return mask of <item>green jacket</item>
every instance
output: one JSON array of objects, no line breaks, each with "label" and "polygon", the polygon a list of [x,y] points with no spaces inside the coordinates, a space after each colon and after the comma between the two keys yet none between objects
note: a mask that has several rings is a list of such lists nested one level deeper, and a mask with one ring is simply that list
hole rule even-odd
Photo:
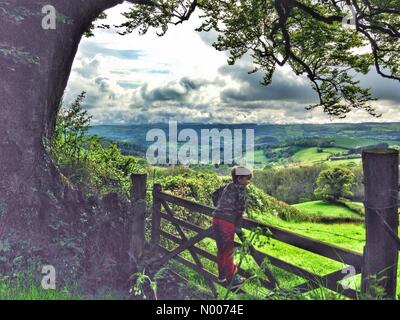
[{"label": "green jacket", "polygon": [[216,207],[213,213],[213,217],[222,219],[227,220],[237,225],[242,217],[245,210],[246,202],[246,193],[247,189],[245,185],[243,185],[231,182],[224,187],[222,192],[220,196]]}]

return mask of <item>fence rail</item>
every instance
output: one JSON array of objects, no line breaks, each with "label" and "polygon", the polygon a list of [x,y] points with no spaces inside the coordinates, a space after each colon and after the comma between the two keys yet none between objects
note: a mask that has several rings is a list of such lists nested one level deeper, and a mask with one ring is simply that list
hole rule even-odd
[{"label": "fence rail", "polygon": [[[160,204],[159,210],[153,213],[154,221],[159,224],[157,227],[153,226],[153,238],[156,239],[157,245],[165,255],[157,264],[162,265],[170,259],[174,259],[193,269],[203,276],[209,282],[215,282],[217,278],[209,271],[204,269],[199,263],[195,264],[179,256],[180,253],[190,248],[191,252],[214,263],[218,260],[216,256],[196,246],[198,242],[205,238],[215,240],[214,234],[211,229],[204,229],[190,222],[177,218],[168,204],[169,203],[212,217],[213,208],[170,194],[161,191],[161,186],[156,186],[153,191],[153,201]],[[252,230],[259,228],[268,232],[270,237],[327,258],[353,266],[357,274],[361,272],[362,260],[361,254],[307,237],[267,224],[258,222],[244,217],[241,225],[243,229]],[[250,254],[260,266],[265,258],[274,266],[305,279],[305,282],[295,287],[298,292],[305,293],[318,287],[322,286],[348,297],[353,298],[357,297],[357,291],[350,289],[345,289],[338,283],[346,274],[345,269],[336,271],[325,276],[321,276],[260,251],[250,246]],[[161,219],[168,221],[176,227],[183,228],[196,232],[198,234],[190,239],[180,238],[161,229]],[[278,290],[278,284],[271,271],[266,269],[266,279],[259,279],[262,286],[269,290]],[[160,237],[166,238],[179,246],[175,249],[170,251],[159,244]],[[246,278],[252,276],[249,272],[240,268],[239,273]],[[235,246],[241,246],[241,243],[235,242]],[[166,212],[161,211],[162,207]]]},{"label": "fence rail", "polygon": [[[263,230],[269,230],[271,238],[272,238],[328,258],[354,266],[357,269],[361,269],[362,261],[362,255],[356,252],[349,250],[330,244],[325,243],[317,240],[294,233],[268,224],[258,222],[247,218],[243,218],[242,223],[242,228],[250,230],[257,228],[261,228]],[[162,200],[176,204],[187,209],[201,213],[211,217],[214,208],[192,202],[192,201],[163,192],[155,193],[156,197]]]}]

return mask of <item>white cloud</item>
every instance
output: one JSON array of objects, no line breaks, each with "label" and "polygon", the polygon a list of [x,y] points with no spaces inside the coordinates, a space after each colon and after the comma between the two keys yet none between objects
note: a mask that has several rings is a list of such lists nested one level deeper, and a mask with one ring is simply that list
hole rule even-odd
[{"label": "white cloud", "polygon": [[[193,31],[199,24],[197,17],[179,26],[171,26],[165,37],[158,37],[151,29],[145,37],[134,34],[120,36],[113,30],[97,30],[94,38],[82,39],[66,91],[65,100],[68,105],[82,90],[87,92],[86,107],[93,116],[93,124],[122,124],[176,120],[183,122],[217,122],[238,123],[242,122],[295,123],[319,123],[332,121],[339,122],[346,121],[355,122],[376,120],[361,110],[351,113],[346,120],[331,119],[319,109],[310,111],[304,109],[315,98],[306,79],[295,76],[288,67],[280,68],[274,76],[274,80],[271,86],[266,88],[258,84],[260,75],[246,75],[252,69],[248,55],[232,67],[227,66],[227,54],[216,50],[209,44],[216,39],[215,33],[200,33]],[[383,117],[378,121],[400,121],[398,106],[400,99],[397,83],[387,86],[374,74],[363,78],[364,84],[376,84],[374,93],[386,99],[375,103],[379,112],[383,112]],[[121,13],[130,7],[125,3],[107,11],[108,19],[107,24],[114,25],[120,24],[123,20]]]}]

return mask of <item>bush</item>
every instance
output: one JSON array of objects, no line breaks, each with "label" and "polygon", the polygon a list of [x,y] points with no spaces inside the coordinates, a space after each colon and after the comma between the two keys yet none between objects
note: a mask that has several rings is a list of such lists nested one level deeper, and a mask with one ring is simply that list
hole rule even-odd
[{"label": "bush", "polygon": [[328,168],[324,165],[314,165],[316,166],[298,167],[294,167],[278,169],[274,169],[254,170],[254,185],[258,187],[268,194],[278,199],[290,204],[300,203],[302,198],[307,198],[312,201],[317,199],[314,193],[316,186],[316,180],[320,172]]},{"label": "bush", "polygon": [[83,91],[72,104],[70,108],[65,108],[62,106],[57,118],[55,131],[50,144],[52,156],[56,164],[60,169],[65,178],[66,182],[76,186],[88,197],[92,195],[101,196],[113,192],[115,192],[128,197],[131,186],[130,177],[131,173],[145,172],[149,171],[149,165],[144,161],[138,158],[131,156],[123,156],[115,143],[101,143],[101,139],[96,136],[87,136],[87,132],[89,127],[91,118],[86,111],[82,109],[81,105],[85,97],[85,93]]}]

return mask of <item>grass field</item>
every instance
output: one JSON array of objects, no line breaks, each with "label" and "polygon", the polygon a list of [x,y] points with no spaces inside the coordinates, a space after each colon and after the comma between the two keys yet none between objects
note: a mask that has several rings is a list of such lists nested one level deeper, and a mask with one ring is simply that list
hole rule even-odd
[{"label": "grass field", "polygon": [[[266,223],[329,243],[335,244],[361,253],[365,242],[365,230],[362,225],[342,224],[327,225],[314,223],[300,223],[286,222],[278,218],[265,215],[259,219]],[[273,239],[269,239],[260,246],[255,245],[260,251],[303,268],[318,275],[324,275],[340,269],[344,267],[342,263],[331,260],[298,248]],[[303,282],[304,279],[275,267],[270,267],[273,273],[283,288],[290,288]],[[242,261],[242,268],[255,275],[259,270],[252,259],[249,258]],[[207,251],[215,254],[216,250],[215,245],[212,241],[204,241],[202,244]],[[252,293],[261,290],[255,285],[248,284],[245,289]],[[191,281],[198,283],[197,284],[201,283],[201,277],[192,272]],[[207,267],[216,274],[216,269],[215,264],[206,262]],[[358,286],[360,276],[353,278],[353,287]],[[239,257],[236,255],[235,261],[239,262]],[[190,260],[190,256],[186,255],[186,258]],[[220,288],[223,294],[225,290]],[[262,289],[260,293],[265,293]],[[246,236],[249,237],[249,232]]]},{"label": "grass field", "polygon": [[310,148],[306,148],[299,151],[293,155],[293,161],[303,163],[301,164],[305,164],[316,163],[326,161],[328,157],[334,154],[341,154],[345,152],[346,152],[346,150],[341,148],[323,148],[323,152],[318,152],[318,148],[314,147]]},{"label": "grass field", "polygon": [[362,160],[361,159],[346,159],[342,160],[326,161],[325,164],[331,167],[335,167],[340,166],[338,167],[353,166],[357,166],[361,165]]},{"label": "grass field", "polygon": [[341,217],[357,218],[359,215],[353,211],[348,208],[344,206],[332,204],[324,201],[310,201],[312,202],[307,202],[294,205],[293,206],[298,209],[302,212],[309,215],[318,216]]},{"label": "grass field", "polygon": [[10,281],[0,281],[0,300],[81,300],[85,299],[83,296],[71,293],[69,289],[65,287],[61,289],[55,290],[45,290],[41,288],[40,283],[28,279],[28,281],[23,281],[19,279],[17,279]]},{"label": "grass field", "polygon": [[245,159],[249,159],[252,155],[254,158],[254,160],[255,166],[259,166],[263,167],[264,165],[268,163],[268,159],[266,158],[263,150],[254,150],[256,151],[248,152],[244,157]]},{"label": "grass field", "polygon": [[[361,163],[361,159],[350,159],[327,161],[328,157],[332,155],[342,155],[347,153],[349,148],[362,147],[379,143],[387,143],[391,146],[399,143],[396,141],[392,141],[362,138],[352,138],[342,137],[333,139],[335,147],[322,148],[323,152],[319,152],[317,147],[304,148],[297,152],[290,158],[280,158],[279,165],[276,163],[273,164],[277,167],[283,166],[280,161],[284,161],[286,166],[289,165],[310,165],[324,163],[331,167],[354,165],[358,165]],[[263,150],[255,150],[254,152],[248,153],[245,157],[253,156],[254,158],[255,167],[262,167],[272,162],[265,155]],[[276,152],[288,149],[288,147],[279,147],[272,149]]]},{"label": "grass field", "polygon": [[[365,226],[361,224],[331,224],[329,225],[317,223],[284,221],[276,217],[268,215],[259,215],[257,220],[318,240],[352,250],[362,254],[365,243]],[[273,239],[268,239],[260,245],[255,245],[260,251],[303,268],[309,271],[322,276],[346,267],[345,264],[325,258],[313,253],[298,248]],[[273,273],[283,288],[290,288],[304,282],[304,279],[287,272],[276,267],[270,266]],[[326,289],[319,289],[301,298],[308,299],[344,299]],[[243,287],[251,294],[249,297],[242,296],[242,298],[253,299],[256,297],[262,298],[262,294],[266,294],[266,290],[262,290],[255,284],[251,282]],[[259,274],[259,269],[252,258],[247,258],[242,261],[241,266],[252,274]],[[200,275],[184,267],[185,276],[188,276],[189,281],[197,285],[201,284],[206,286]],[[355,289],[359,289],[361,279],[360,274],[347,280],[346,284]],[[211,253],[216,254],[215,242],[206,239],[201,246]],[[204,259],[204,265],[215,274],[217,273],[215,264]],[[226,290],[219,286],[220,299],[226,294]],[[241,259],[236,253],[235,259],[236,263]],[[400,292],[400,281],[398,281],[398,292]],[[187,260],[191,260],[190,256],[186,255]],[[246,235],[248,239],[250,235],[248,231]],[[400,270],[397,278],[400,280]],[[297,295],[294,299],[300,299]]]},{"label": "grass field", "polygon": [[357,138],[358,139],[352,138],[348,138],[342,137],[344,138],[335,138],[334,140],[335,144],[337,147],[348,148],[354,148],[360,146],[360,147],[369,145],[377,143],[375,142],[377,141],[373,139]]},{"label": "grass field", "polygon": [[82,293],[82,290],[64,285],[65,286],[56,286],[56,289],[52,290],[53,289],[46,290],[41,287],[41,278],[34,278],[30,272],[16,274],[13,278],[0,278],[0,301],[3,300],[123,300],[127,298],[126,293],[118,291],[105,289],[98,292],[94,295],[89,295]]},{"label": "grass field", "polygon": [[355,138],[339,137],[341,138],[337,138],[333,139],[337,147],[348,148],[364,147],[370,145],[376,144],[382,142],[386,142],[375,139],[363,138]]}]

